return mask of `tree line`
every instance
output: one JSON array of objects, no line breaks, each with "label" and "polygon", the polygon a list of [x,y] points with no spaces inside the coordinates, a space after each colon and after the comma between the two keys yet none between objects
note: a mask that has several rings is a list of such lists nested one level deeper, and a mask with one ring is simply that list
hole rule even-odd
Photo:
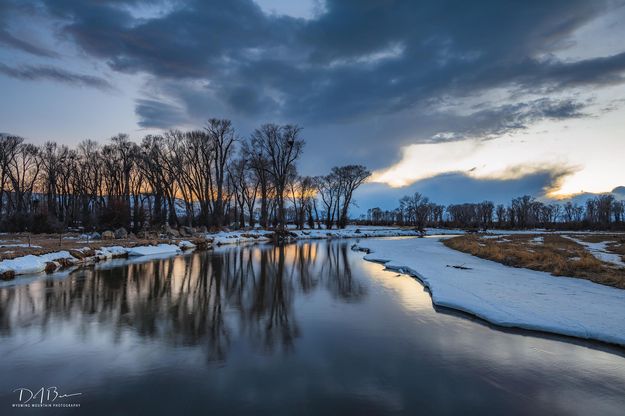
[{"label": "tree line", "polygon": [[432,202],[419,192],[400,198],[398,207],[391,210],[383,210],[379,208],[371,208],[360,218],[359,223],[375,225],[410,225],[422,230],[426,227],[454,227],[470,229],[485,229],[490,228],[513,229],[547,228],[570,229],[625,229],[625,201],[616,200],[611,194],[599,195],[589,199],[582,205],[569,201],[565,203],[546,203],[527,195],[512,199],[508,205],[500,204],[496,205],[490,201],[475,203],[452,204],[445,207]]},{"label": "tree line", "polygon": [[165,226],[243,227],[284,228],[287,223],[295,223],[299,229],[308,226],[346,227],[354,191],[372,174],[362,165],[350,165],[333,168],[326,176],[301,176],[296,169],[306,143],[301,137],[301,127],[293,125],[263,124],[248,137],[241,139],[228,119],[210,119],[202,129],[187,131],[172,130],[159,135],[146,135],[138,144],[123,133],[113,137],[105,144],[86,139],[74,148],[52,142],[38,146],[27,142],[19,136],[0,136],[0,228],[5,231],[52,232],[75,228],[88,230],[124,227],[133,231]]}]

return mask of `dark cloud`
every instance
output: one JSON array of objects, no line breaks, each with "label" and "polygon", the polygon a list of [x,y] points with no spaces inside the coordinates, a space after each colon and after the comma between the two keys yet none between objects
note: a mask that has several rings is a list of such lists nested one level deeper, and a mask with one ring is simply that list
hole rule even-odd
[{"label": "dark cloud", "polygon": [[8,0],[0,0],[0,45],[2,45],[17,49],[28,53],[42,57],[55,57],[59,55],[42,47],[20,38],[12,34],[7,26],[16,13],[19,14],[32,14],[32,8],[30,4],[26,3],[19,3]]},{"label": "dark cloud", "polygon": [[324,14],[312,20],[295,19],[283,16],[267,15],[251,0],[194,1],[177,3],[170,13],[150,19],[137,19],[119,2],[53,0],[47,3],[51,12],[66,21],[63,30],[88,52],[107,60],[114,69],[131,72],[144,71],[158,77],[209,80],[217,91],[216,98],[224,100],[243,112],[262,114],[264,110],[278,110],[286,117],[332,121],[347,120],[369,114],[402,110],[441,94],[464,94],[503,85],[560,86],[622,82],[622,72],[625,68],[625,55],[569,62],[536,58],[564,46],[573,30],[605,11],[612,2],[564,1],[493,1],[476,4],[464,1],[403,2],[327,0]]},{"label": "dark cloud", "polygon": [[5,29],[0,26],[0,44],[1,44],[27,52],[31,54],[43,57],[57,57],[57,54],[42,47],[33,44],[26,41],[22,39],[17,38]]},{"label": "dark cloud", "polygon": [[0,73],[15,78],[25,80],[49,80],[79,86],[83,86],[105,90],[109,90],[113,89],[112,85],[106,80],[100,77],[76,73],[50,66],[37,66],[25,65],[18,67],[11,67],[4,64],[0,63]]},{"label": "dark cloud", "polygon": [[[333,163],[349,152],[358,154],[358,162],[378,167],[396,157],[400,145],[433,140],[457,140],[469,137],[492,137],[525,128],[538,120],[578,118],[589,114],[587,97],[578,97],[581,88],[587,96],[596,87],[624,83],[625,53],[579,60],[557,58],[557,53],[572,45],[572,34],[583,25],[610,13],[623,13],[622,0],[482,1],[449,0],[411,1],[366,0],[326,0],[323,11],[307,20],[265,13],[251,0],[178,1],[170,0],[119,0],[106,2],[97,0],[40,0],[49,16],[56,22],[62,36],[74,42],[89,55],[104,61],[114,70],[149,75],[144,96],[160,98],[135,101],[140,125],[165,128],[184,123],[198,123],[210,116],[227,116],[248,125],[268,121],[288,121],[305,125],[309,152],[320,155],[330,147],[336,150],[311,163]],[[480,107],[451,111],[443,105],[449,100],[461,101],[486,95],[495,88],[510,92],[510,96],[486,101]],[[158,11],[141,15],[135,11],[142,7]]]},{"label": "dark cloud", "polygon": [[183,124],[185,120],[185,116],[182,109],[174,105],[151,99],[136,99],[135,111],[140,120],[139,125],[144,128],[160,128],[165,129],[174,127]]},{"label": "dark cloud", "polygon": [[460,140],[470,138],[481,138],[485,139],[499,137],[504,134],[522,130],[535,123],[544,120],[556,120],[578,118],[588,115],[583,111],[587,104],[571,99],[555,99],[543,98],[525,102],[508,104],[477,111],[448,121],[448,128],[452,128],[454,132],[438,134],[432,137],[432,141],[441,141]]}]

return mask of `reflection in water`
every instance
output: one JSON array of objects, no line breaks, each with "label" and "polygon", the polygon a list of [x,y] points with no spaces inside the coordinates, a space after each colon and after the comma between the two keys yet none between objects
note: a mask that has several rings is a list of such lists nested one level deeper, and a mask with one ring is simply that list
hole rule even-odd
[{"label": "reflection in water", "polygon": [[[236,328],[246,335],[249,342],[267,352],[280,348],[285,351],[291,350],[299,332],[293,309],[294,292],[309,294],[319,287],[327,289],[334,296],[353,303],[366,295],[365,287],[353,278],[348,259],[348,244],[309,244],[283,246],[263,245],[230,248],[211,253],[171,258],[113,268],[79,270],[62,280],[41,280],[31,284],[0,291],[0,334],[10,336],[16,327],[37,326],[45,333],[60,320],[72,321],[74,325],[85,328],[92,320],[109,327],[116,338],[123,330],[131,329],[143,337],[159,339],[175,345],[205,345],[207,359],[220,361],[226,359],[231,340],[231,332]],[[224,315],[227,310],[236,311],[237,319],[226,319]]]}]

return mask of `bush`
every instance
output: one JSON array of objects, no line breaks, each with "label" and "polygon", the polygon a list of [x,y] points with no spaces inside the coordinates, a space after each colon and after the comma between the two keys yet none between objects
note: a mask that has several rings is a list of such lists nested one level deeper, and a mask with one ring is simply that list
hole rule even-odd
[{"label": "bush", "polygon": [[101,229],[116,229],[122,227],[128,227],[130,220],[129,205],[124,201],[120,199],[111,199],[106,207],[101,210],[99,221],[99,225]]}]

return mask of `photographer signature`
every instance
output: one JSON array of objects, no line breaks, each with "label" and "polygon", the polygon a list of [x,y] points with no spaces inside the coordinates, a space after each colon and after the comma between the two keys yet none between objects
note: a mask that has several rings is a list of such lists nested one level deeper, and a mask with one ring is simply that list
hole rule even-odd
[{"label": "photographer signature", "polygon": [[19,402],[25,404],[30,402],[49,403],[57,401],[55,400],[82,395],[82,393],[67,393],[61,394],[56,386],[52,386],[48,387],[42,387],[36,390],[32,390],[27,388],[21,387],[13,390],[13,392],[19,393]]}]

